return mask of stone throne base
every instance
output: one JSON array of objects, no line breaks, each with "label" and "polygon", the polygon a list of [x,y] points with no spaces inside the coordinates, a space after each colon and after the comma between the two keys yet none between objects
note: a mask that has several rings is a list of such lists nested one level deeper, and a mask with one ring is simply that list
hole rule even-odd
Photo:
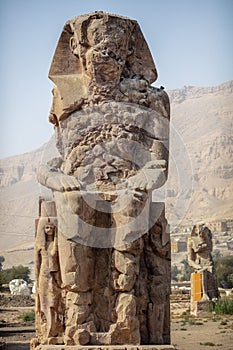
[{"label": "stone throne base", "polygon": [[171,345],[137,345],[139,346],[131,345],[127,345],[97,346],[88,346],[90,345],[84,346],[77,346],[53,345],[40,345],[35,349],[38,350],[175,350],[175,347]]},{"label": "stone throne base", "polygon": [[[150,203],[149,215],[148,232],[134,242],[140,243],[134,253],[134,245],[130,246],[131,251],[122,252],[112,248],[110,249],[88,248],[89,256],[85,255],[86,247],[65,240],[61,241],[62,235],[58,231],[58,240],[53,234],[51,242],[44,239],[44,229],[56,229],[57,222],[55,202],[42,199],[40,203],[39,217],[36,221],[37,233],[35,249],[38,269],[45,274],[38,273],[38,287],[36,297],[36,322],[37,338],[31,341],[31,350],[102,349],[155,349],[168,349],[172,348],[155,344],[170,344],[170,244],[169,235],[166,231],[165,207],[163,203]],[[60,269],[60,264],[64,262],[65,256],[70,256],[68,252],[75,252],[75,248],[78,253],[72,258],[77,258],[77,269],[85,268],[87,260],[93,271],[92,292],[71,292],[65,288],[57,288],[57,283],[61,280]],[[118,282],[119,276],[132,284],[123,290],[114,289],[114,277]],[[89,313],[86,318],[80,319],[86,309]],[[150,345],[141,346],[124,344],[139,344],[141,343]],[[102,201],[98,201],[97,208],[101,205]],[[110,346],[107,344],[115,344],[119,343],[123,344]],[[51,271],[47,270],[47,265],[51,267]],[[88,319],[90,313],[93,320]],[[80,252],[82,259],[78,259]],[[50,260],[46,259],[51,254]]]},{"label": "stone throne base", "polygon": [[203,300],[203,292],[202,287],[203,273],[197,272],[191,274],[191,304],[190,311],[191,315],[198,317],[199,316],[203,316],[210,311],[210,307],[211,301],[209,300]]}]

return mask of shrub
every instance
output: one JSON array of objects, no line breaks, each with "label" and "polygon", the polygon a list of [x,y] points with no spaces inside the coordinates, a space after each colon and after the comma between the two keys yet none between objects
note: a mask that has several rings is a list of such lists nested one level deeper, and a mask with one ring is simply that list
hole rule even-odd
[{"label": "shrub", "polygon": [[222,297],[224,298],[219,299],[214,303],[213,303],[211,307],[211,311],[213,311],[217,314],[219,315],[223,315],[227,314],[229,315],[233,315],[233,300],[226,297]]},{"label": "shrub", "polygon": [[11,268],[2,270],[1,273],[2,280],[3,282],[1,283],[9,283],[11,280],[16,279],[22,279],[26,281],[26,282],[30,282],[30,277],[29,279],[30,273],[30,269],[27,267],[20,265],[18,266],[14,266]]},{"label": "shrub", "polygon": [[2,256],[0,256],[0,288],[4,282],[2,274],[2,267],[3,263],[5,260],[6,259]]},{"label": "shrub", "polygon": [[2,266],[4,261],[5,261],[5,258],[2,256],[0,256],[0,272],[2,270]]},{"label": "shrub", "polygon": [[233,256],[227,256],[219,258],[217,263],[216,270],[217,275],[218,283],[219,286],[225,288],[233,288]]},{"label": "shrub", "polygon": [[189,281],[191,277],[191,272],[192,274],[193,268],[189,265],[188,260],[188,258],[186,258],[181,261],[181,262],[184,266],[183,267],[183,278],[182,276],[181,281]]},{"label": "shrub", "polygon": [[171,279],[175,281],[178,281],[178,277],[177,277],[180,272],[180,271],[176,265],[174,266],[172,266],[171,271]]},{"label": "shrub", "polygon": [[29,312],[22,315],[21,318],[22,318],[24,322],[31,322],[35,320],[35,313],[32,311],[33,312]]}]

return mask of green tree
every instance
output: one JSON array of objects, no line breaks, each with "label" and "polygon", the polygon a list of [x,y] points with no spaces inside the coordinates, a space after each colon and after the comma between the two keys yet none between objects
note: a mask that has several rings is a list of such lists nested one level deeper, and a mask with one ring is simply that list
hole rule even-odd
[{"label": "green tree", "polygon": [[3,256],[0,256],[0,288],[4,282],[3,283],[2,269],[3,261],[4,263],[5,259]]},{"label": "green tree", "polygon": [[224,256],[226,257],[221,257],[218,261],[216,268],[216,270],[218,282],[219,287],[228,288],[233,288],[233,256]]},{"label": "green tree", "polygon": [[191,274],[193,271],[192,267],[190,266],[188,262],[188,258],[187,257],[180,262],[184,265],[183,270],[182,272],[183,276],[181,280],[184,281],[189,281],[191,277]]},{"label": "green tree", "polygon": [[3,263],[5,260],[6,259],[2,256],[0,256],[0,271],[2,271],[2,267]]},{"label": "green tree", "polygon": [[212,255],[215,267],[217,267],[218,261],[219,263],[220,258],[224,257],[223,256],[219,250],[214,250]]},{"label": "green tree", "polygon": [[13,266],[13,267],[8,269],[2,270],[2,277],[3,283],[9,283],[11,280],[16,279],[22,279],[26,281],[26,282],[30,282],[30,269],[27,267],[20,265],[18,266]]},{"label": "green tree", "polygon": [[171,279],[175,281],[178,281],[178,279],[177,275],[180,274],[180,271],[176,265],[174,265],[173,267],[172,265],[171,272]]}]

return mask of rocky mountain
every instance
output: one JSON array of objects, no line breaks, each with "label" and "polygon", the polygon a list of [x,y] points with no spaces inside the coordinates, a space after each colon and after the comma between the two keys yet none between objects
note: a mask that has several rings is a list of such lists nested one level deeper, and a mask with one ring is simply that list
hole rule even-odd
[{"label": "rocky mountain", "polygon": [[[173,230],[181,224],[191,225],[195,223],[232,218],[233,208],[233,158],[232,154],[233,94],[233,80],[215,87],[198,87],[188,86],[168,92],[170,97],[171,105],[170,166],[168,182],[162,190],[154,193],[154,200],[159,200],[166,195],[167,216]],[[36,182],[36,169],[40,163],[44,163],[56,154],[53,137],[49,142],[33,152],[0,160],[0,234],[1,238],[0,255],[4,255],[6,260],[4,267],[15,264],[29,264],[33,259],[34,221],[38,214],[38,197],[47,194],[46,190]]]},{"label": "rocky mountain", "polygon": [[9,266],[22,264],[29,265],[33,260],[33,250],[35,231],[35,219],[38,215],[38,205],[39,197],[47,194],[46,189],[39,185],[36,179],[36,171],[38,164],[46,162],[58,153],[55,148],[54,138],[33,152],[27,153],[0,160],[0,238],[0,255],[5,256],[4,269]]},{"label": "rocky mountain", "polygon": [[[184,224],[199,222],[206,222],[223,219],[232,218],[233,188],[233,155],[232,151],[233,129],[233,80],[215,87],[199,88],[186,85],[183,89],[175,90],[169,92],[172,110],[172,121],[175,131],[171,128],[171,148],[172,162],[169,176],[168,187],[173,195],[173,198],[168,197],[169,211],[173,219],[180,214]],[[186,203],[181,205],[183,213],[172,211],[174,205],[174,197]],[[174,175],[174,168],[177,168],[178,161],[180,172],[178,190],[176,179]],[[179,137],[182,142],[176,142]],[[182,150],[182,154],[177,155]]]}]

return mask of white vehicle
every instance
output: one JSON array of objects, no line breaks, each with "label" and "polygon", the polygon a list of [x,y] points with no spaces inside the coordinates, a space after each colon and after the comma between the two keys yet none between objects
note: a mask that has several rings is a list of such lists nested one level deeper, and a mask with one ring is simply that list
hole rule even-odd
[{"label": "white vehicle", "polygon": [[22,279],[15,279],[11,281],[10,280],[9,287],[10,291],[12,295],[30,295],[30,290],[27,284],[27,282]]}]

